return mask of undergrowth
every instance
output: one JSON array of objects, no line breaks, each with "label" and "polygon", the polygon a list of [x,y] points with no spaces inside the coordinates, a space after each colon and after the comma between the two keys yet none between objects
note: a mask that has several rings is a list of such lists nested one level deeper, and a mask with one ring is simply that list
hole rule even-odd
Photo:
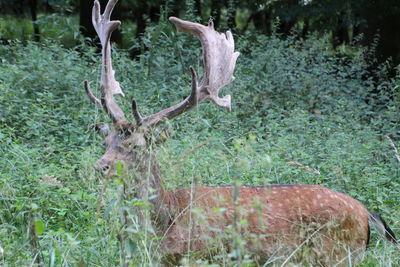
[{"label": "undergrowth", "polygon": [[[400,163],[396,160],[386,135],[400,148],[400,104],[399,79],[383,80],[378,84],[368,78],[366,55],[369,49],[355,46],[351,55],[342,55],[330,49],[326,39],[315,36],[305,41],[248,35],[238,39],[238,50],[242,52],[237,64],[236,81],[221,92],[233,94],[233,112],[227,113],[210,104],[205,104],[168,124],[173,133],[172,138],[157,150],[167,189],[194,184],[209,185],[243,184],[256,185],[302,183],[323,185],[348,194],[364,203],[369,209],[383,214],[395,232],[400,234]],[[103,180],[94,173],[92,166],[102,152],[102,143],[90,128],[98,122],[108,121],[101,110],[91,105],[84,92],[82,82],[86,79],[92,82],[92,88],[96,88],[99,71],[99,56],[94,48],[80,46],[75,49],[63,49],[57,43],[35,44],[27,41],[26,46],[18,42],[0,46],[0,245],[5,251],[0,256],[2,266],[29,266],[34,264],[28,228],[31,222],[35,224],[41,255],[48,266],[115,266],[119,264],[120,249],[116,237],[119,230],[116,218],[119,204],[117,200],[118,181],[112,181],[105,194],[104,206],[98,206]],[[195,38],[174,33],[170,25],[162,24],[149,28],[144,38],[145,52],[137,61],[133,61],[122,51],[114,51],[114,62],[117,78],[128,97],[118,100],[129,115],[129,98],[136,97],[142,114],[148,114],[177,102],[186,96],[190,89],[189,64],[199,69],[201,51]],[[362,266],[397,266],[400,253],[379,238],[374,237]],[[136,244],[128,244],[135,256],[134,265],[149,265],[157,263],[151,250],[139,239]],[[226,265],[235,265],[234,261],[225,261]],[[216,258],[214,264],[225,262]]]}]

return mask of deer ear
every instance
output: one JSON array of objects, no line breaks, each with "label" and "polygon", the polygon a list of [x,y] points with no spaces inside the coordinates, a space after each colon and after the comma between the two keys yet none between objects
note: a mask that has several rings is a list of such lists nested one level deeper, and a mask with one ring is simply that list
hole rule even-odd
[{"label": "deer ear", "polygon": [[104,123],[97,123],[94,128],[95,128],[96,132],[101,136],[104,138],[110,133],[110,126],[108,124]]}]

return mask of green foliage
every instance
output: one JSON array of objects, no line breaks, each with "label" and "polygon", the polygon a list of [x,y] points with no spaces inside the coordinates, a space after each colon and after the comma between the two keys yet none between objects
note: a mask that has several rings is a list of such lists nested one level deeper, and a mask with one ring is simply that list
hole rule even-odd
[{"label": "green foliage", "polygon": [[87,140],[79,126],[82,121],[89,121],[89,115],[87,102],[82,91],[82,81],[89,75],[95,75],[96,67],[87,72],[89,64],[83,61],[78,52],[65,50],[53,44],[38,46],[29,43],[26,47],[16,43],[10,46],[5,46],[1,49],[6,55],[0,68],[0,79],[2,88],[1,99],[1,124],[0,129],[7,126],[7,134],[23,142],[32,142],[41,145],[47,143],[49,151],[55,151],[61,141],[65,144],[72,145],[71,149]]},{"label": "green foliage", "polygon": [[[56,13],[51,14],[40,14],[36,23],[40,26],[41,39],[46,40],[50,40],[62,44],[66,47],[74,47],[83,38],[80,34],[78,20],[78,16],[62,16]],[[32,21],[25,16],[17,17],[6,15],[0,15],[0,40],[20,41],[24,43],[28,42],[29,40],[33,40],[34,31]]]},{"label": "green foliage", "polygon": [[[390,135],[396,146],[400,147],[399,125],[400,79],[385,80],[385,67],[381,70],[378,97],[373,83],[366,76],[365,48],[352,47],[350,53],[342,54],[331,49],[326,38],[314,37],[304,41],[247,35],[238,40],[239,57],[235,82],[222,91],[233,96],[233,113],[227,113],[208,103],[169,123],[176,134],[157,150],[167,188],[200,184],[208,185],[241,184],[264,185],[279,183],[305,183],[320,184],[346,193],[362,201],[370,210],[382,213],[396,233],[400,233],[399,222],[400,168],[392,149],[383,136]],[[35,218],[35,225],[43,258],[49,266],[117,266],[120,262],[120,249],[116,237],[121,230],[119,215],[122,207],[130,206],[145,207],[145,203],[138,200],[122,204],[117,200],[119,181],[111,181],[102,196],[103,180],[96,176],[92,167],[102,150],[101,141],[88,129],[96,123],[109,120],[101,111],[90,104],[81,85],[84,79],[91,81],[94,93],[98,95],[99,56],[93,48],[82,46],[69,50],[52,43],[39,44],[13,42],[10,46],[0,45],[0,207],[0,241],[4,252],[2,258],[4,266],[19,266],[30,265],[33,259],[26,234],[30,218]],[[143,40],[145,53],[136,61],[132,61],[122,51],[113,51],[116,74],[127,97],[118,99],[131,120],[129,100],[133,96],[138,100],[140,111],[145,115],[171,105],[184,98],[190,91],[189,64],[201,69],[199,42],[191,37],[175,33],[170,25],[162,23],[148,28]],[[134,265],[142,266],[155,264],[155,248],[145,245],[158,240],[149,239],[136,223],[128,229],[137,237],[136,242],[123,245],[132,252]],[[394,266],[400,254],[393,247],[374,239],[366,257],[365,266]],[[228,256],[229,263],[235,264],[234,256]],[[299,162],[303,167],[296,166],[287,162]],[[216,257],[214,264],[222,262]]]}]

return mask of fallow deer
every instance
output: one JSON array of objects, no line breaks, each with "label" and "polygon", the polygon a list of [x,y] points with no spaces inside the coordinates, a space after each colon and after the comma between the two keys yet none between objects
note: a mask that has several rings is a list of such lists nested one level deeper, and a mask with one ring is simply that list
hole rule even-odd
[{"label": "fallow deer", "polygon": [[162,261],[167,264],[178,263],[183,255],[193,252],[196,257],[210,257],[213,247],[212,240],[219,240],[215,247],[221,246],[228,251],[233,247],[229,237],[217,238],[230,231],[236,231],[244,240],[244,248],[252,254],[257,262],[262,263],[274,257],[279,259],[282,264],[292,260],[299,263],[308,263],[321,266],[344,265],[360,261],[369,242],[370,224],[376,225],[386,238],[396,246],[400,247],[393,233],[380,216],[372,214],[358,201],[347,195],[316,185],[225,186],[191,186],[169,191],[164,190],[158,164],[154,154],[149,148],[158,142],[153,136],[157,126],[197,106],[203,101],[210,100],[221,107],[231,110],[231,98],[229,94],[221,99],[218,95],[220,89],[234,80],[233,73],[239,53],[234,51],[234,39],[229,31],[224,34],[215,31],[211,20],[206,26],[172,17],[168,18],[180,32],[191,33],[199,39],[203,50],[204,76],[200,83],[194,67],[190,67],[191,79],[191,94],[181,102],[149,116],[142,116],[139,111],[136,100],[132,99],[132,111],[136,122],[129,122],[115,100],[114,95],[124,95],[117,80],[112,65],[110,37],[113,31],[120,25],[120,21],[112,21],[110,17],[117,0],[110,0],[101,16],[99,1],[95,0],[93,9],[92,20],[102,46],[102,61],[100,87],[101,99],[94,96],[89,87],[89,83],[85,81],[86,92],[92,102],[102,107],[112,120],[113,126],[98,125],[98,130],[105,140],[105,154],[95,163],[95,168],[108,178],[116,174],[116,163],[121,162],[125,168],[124,174],[132,179],[126,186],[132,197],[147,200],[153,207],[150,216],[150,221],[157,234],[163,237],[160,246],[163,256]]}]

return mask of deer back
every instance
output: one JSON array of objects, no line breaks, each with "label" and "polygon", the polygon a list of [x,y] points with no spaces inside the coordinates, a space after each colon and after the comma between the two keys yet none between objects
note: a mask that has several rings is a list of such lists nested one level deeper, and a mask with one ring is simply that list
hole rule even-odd
[{"label": "deer back", "polygon": [[[167,235],[163,241],[163,250],[167,251],[167,258],[177,259],[181,255],[185,255],[191,250],[206,256],[210,255],[212,251],[222,247],[233,249],[232,233],[237,232],[245,242],[244,248],[257,256],[261,263],[273,256],[287,255],[299,248],[300,252],[296,253],[293,259],[301,263],[329,264],[336,263],[346,259],[351,251],[351,258],[355,261],[360,260],[366,248],[369,236],[368,211],[360,202],[344,194],[314,185],[273,185],[271,186],[222,186],[208,187],[200,186],[183,188],[167,192],[169,205],[171,213],[171,220],[165,231]],[[313,251],[312,256],[307,252]]]}]

